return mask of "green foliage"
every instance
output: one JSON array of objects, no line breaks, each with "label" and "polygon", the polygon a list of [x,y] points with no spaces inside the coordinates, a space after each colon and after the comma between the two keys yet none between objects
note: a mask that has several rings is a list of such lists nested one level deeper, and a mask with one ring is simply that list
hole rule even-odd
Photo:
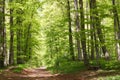
[{"label": "green foliage", "polygon": [[[13,0],[13,2],[8,3],[7,9],[14,9],[13,10],[13,12],[10,16],[9,11],[10,10],[6,11],[7,15],[4,16],[8,17],[12,16],[13,18],[13,23],[12,28],[14,35],[14,40],[13,45],[14,51],[14,60],[16,64],[17,62],[17,58],[21,58],[26,63],[22,65],[18,65],[18,67],[12,70],[15,72],[20,72],[25,68],[29,68],[44,66],[48,66],[48,70],[51,70],[52,72],[65,73],[69,73],[76,72],[81,70],[85,70],[85,66],[84,66],[82,61],[80,62],[74,61],[70,61],[69,40],[69,30],[68,23],[67,6],[67,2],[64,0],[28,0],[17,1]],[[96,12],[98,12],[98,15],[92,14],[93,17],[97,17],[100,18],[100,26],[96,25],[97,21],[96,20],[90,21],[90,8],[89,8],[87,12],[85,6],[89,6],[87,2],[89,0],[83,0],[85,21],[84,23],[85,25],[85,30],[83,31],[80,30],[80,34],[85,32],[86,40],[85,42],[86,46],[86,51],[90,56],[91,49],[91,45],[95,46],[94,47],[94,51],[95,53],[96,46],[90,43],[92,42],[91,38],[91,32],[93,31],[94,33],[94,39],[95,39],[96,36],[96,41],[94,40],[92,41],[97,44],[100,51],[98,51],[101,56],[103,53],[101,49],[102,46],[106,46],[106,47],[109,53],[110,51],[110,56],[112,57],[116,56],[115,45],[117,41],[115,38],[114,29],[114,24],[112,11],[113,7],[111,1],[109,0],[97,0],[97,9],[92,9],[91,11]],[[106,70],[111,70],[115,69],[116,70],[120,68],[120,62],[113,60],[107,61],[103,59],[98,59],[94,60],[90,60],[90,66],[100,66],[101,69]],[[76,43],[76,37],[79,37],[79,40],[81,40],[81,36],[79,36],[79,32],[77,35],[76,33],[75,20],[74,18],[75,14],[74,5],[73,1],[70,1],[70,8],[71,8],[70,12],[72,25],[71,24],[72,29],[73,45],[75,53],[75,59],[79,59],[78,58]],[[10,23],[8,23],[9,19],[5,20],[7,28],[7,37],[6,35],[7,41],[7,50],[9,49],[10,41]],[[105,40],[101,43],[99,38],[97,37],[99,36],[96,29],[97,28],[91,29],[90,24],[93,23],[95,27],[99,26],[99,30],[101,27],[102,34],[100,34],[100,36],[102,35]],[[20,48],[20,55],[18,55],[17,45],[20,43],[21,50]],[[117,3],[116,7],[117,5],[118,15],[120,12],[120,7]],[[80,10],[76,11],[80,13]],[[83,51],[82,48],[81,46],[81,51]],[[1,11],[0,14],[2,14]],[[30,32],[29,30],[30,27]],[[17,38],[20,37],[19,39]]]},{"label": "green foliage", "polygon": [[37,56],[34,56],[30,59],[32,60],[29,60],[26,64],[27,67],[30,68],[34,68],[42,66],[42,60],[40,56],[41,55]]},{"label": "green foliage", "polygon": [[20,65],[18,66],[11,69],[11,70],[16,73],[21,73],[22,71],[25,67],[26,66]]},{"label": "green foliage", "polygon": [[110,70],[119,70],[120,66],[120,62],[118,61],[110,61],[106,63],[106,61],[104,65],[103,64],[103,69]]},{"label": "green foliage", "polygon": [[52,71],[52,73],[60,73],[64,74],[69,73],[75,73],[80,71],[84,71],[86,68],[83,63],[84,62],[81,62],[77,61],[79,62],[75,61],[64,61],[60,63],[59,64],[59,65],[48,67],[48,70]]},{"label": "green foliage", "polygon": [[99,69],[108,70],[120,70],[119,67],[120,69],[120,62],[115,60],[109,60],[107,61],[103,59],[101,59],[97,61],[95,60],[91,61],[90,64],[92,66],[99,66],[101,68]]},{"label": "green foliage", "polygon": [[17,73],[21,73],[23,69],[21,68],[16,68],[12,70],[13,72]]}]

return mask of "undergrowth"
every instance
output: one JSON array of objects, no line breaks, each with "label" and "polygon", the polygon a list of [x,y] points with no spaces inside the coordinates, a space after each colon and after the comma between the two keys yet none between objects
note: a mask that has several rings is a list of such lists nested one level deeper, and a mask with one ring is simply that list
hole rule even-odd
[{"label": "undergrowth", "polygon": [[49,70],[53,73],[63,73],[61,74],[71,73],[80,72],[78,71],[85,70],[86,69],[83,63],[82,62],[78,62],[77,60],[77,62],[73,61],[68,61],[70,62],[62,62],[58,64],[60,65],[56,65],[49,67],[48,66],[48,70]]}]

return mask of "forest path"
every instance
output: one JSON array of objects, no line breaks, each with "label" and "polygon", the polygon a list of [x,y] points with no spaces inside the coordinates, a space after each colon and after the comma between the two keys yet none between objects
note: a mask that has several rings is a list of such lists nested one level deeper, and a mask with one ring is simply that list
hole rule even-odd
[{"label": "forest path", "polygon": [[109,72],[105,73],[107,72],[101,73],[100,73],[96,71],[84,71],[72,74],[52,74],[48,71],[47,70],[45,67],[39,67],[41,68],[31,69],[25,69],[20,73],[15,73],[9,69],[7,69],[1,73],[0,74],[0,80],[97,80],[97,77],[103,76],[101,77],[108,75],[115,75],[119,73],[111,72]]}]

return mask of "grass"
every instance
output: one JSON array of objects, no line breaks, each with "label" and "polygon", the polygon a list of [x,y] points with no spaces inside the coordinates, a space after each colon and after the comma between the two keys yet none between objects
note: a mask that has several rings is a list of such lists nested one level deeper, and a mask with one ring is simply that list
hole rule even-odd
[{"label": "grass", "polygon": [[16,73],[21,73],[23,69],[22,67],[14,67],[16,68],[12,68],[11,70]]},{"label": "grass", "polygon": [[[86,70],[86,67],[85,67],[83,62],[79,61],[60,61],[59,64],[56,64],[56,63],[53,65],[49,67],[48,66],[48,70],[49,70],[53,73],[72,73],[77,72],[82,70]],[[91,60],[90,63],[91,66],[99,66],[100,69],[105,70],[120,70],[120,62],[119,61],[111,60],[107,61],[103,59],[101,59],[101,61],[100,59],[98,63],[96,60]]]},{"label": "grass", "polygon": [[99,66],[101,69],[106,70],[120,70],[120,62],[116,60],[109,60],[107,61],[103,59],[100,59],[99,62],[95,60],[90,61],[90,65],[95,66]]},{"label": "grass", "polygon": [[53,73],[63,73],[61,74],[71,73],[80,72],[78,71],[85,70],[86,69],[83,63],[78,61],[70,61],[68,62],[63,62],[59,64],[59,67],[58,65],[54,66],[48,67],[48,71],[49,70]]},{"label": "grass", "polygon": [[24,64],[15,65],[11,70],[16,73],[21,73],[23,69],[28,69],[31,68],[29,69],[34,68],[40,67],[40,63],[39,65],[37,61],[36,63],[35,60],[30,60],[30,61]]},{"label": "grass", "polygon": [[10,70],[16,73],[21,73],[25,67],[26,68],[28,67],[24,64],[18,64],[20,65],[12,66],[10,69]]}]

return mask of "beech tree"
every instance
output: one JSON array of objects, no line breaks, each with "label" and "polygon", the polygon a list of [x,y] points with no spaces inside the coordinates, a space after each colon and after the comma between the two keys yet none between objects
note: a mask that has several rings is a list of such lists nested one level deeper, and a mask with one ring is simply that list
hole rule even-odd
[{"label": "beech tree", "polygon": [[14,64],[14,32],[13,28],[14,30],[13,25],[14,27],[13,22],[13,11],[12,4],[12,0],[10,0],[10,4],[11,2],[10,7],[11,7],[10,10],[10,48],[9,52],[10,50],[9,55],[10,53],[9,57],[10,59],[9,58],[9,63],[10,65]]},{"label": "beech tree", "polygon": [[[72,33],[73,35],[72,30],[71,26],[72,28],[71,21],[71,15],[70,8],[70,4],[69,0],[67,0],[67,4],[68,4],[67,8],[68,12],[67,13],[68,17],[68,21],[69,25],[68,24],[69,30],[69,45],[70,49],[69,47],[71,58],[72,56],[72,60],[75,60],[74,53],[73,42],[73,38]],[[79,48],[81,47],[79,45],[81,44],[77,45],[79,46]],[[78,50],[78,55],[79,53],[79,51],[81,50]]]},{"label": "beech tree", "polygon": [[76,39],[77,45],[78,55],[78,59],[81,60],[82,60],[82,56],[80,42],[80,23],[78,9],[78,0],[74,0],[75,12],[75,18],[76,30]]},{"label": "beech tree", "polygon": [[112,0],[113,9],[114,23],[115,36],[116,44],[116,48],[117,52],[116,50],[117,54],[118,60],[120,60],[120,46],[119,48],[120,44],[119,42],[120,38],[120,25],[118,13],[116,6],[118,6],[116,4],[116,0]]},{"label": "beech tree", "polygon": [[3,0],[1,1],[0,2],[0,6],[1,4],[0,9],[0,15],[1,13],[0,20],[0,67],[8,66],[7,65],[6,59],[7,53],[7,52],[6,48],[7,50],[6,45],[6,33],[5,20],[5,1]]},{"label": "beech tree", "polygon": [[84,59],[84,63],[87,67],[89,64],[89,60],[87,55],[86,44],[86,36],[85,29],[84,16],[84,11],[83,4],[83,0],[79,0],[80,8],[80,20],[81,30],[81,34],[80,32],[81,36],[81,41],[83,53]]},{"label": "beech tree", "polygon": [[67,62],[72,61],[76,62],[78,60],[82,63],[87,67],[91,66],[92,62],[98,62],[99,60],[103,60],[104,57],[106,61],[106,59],[109,60],[113,60],[113,58],[115,62],[116,55],[115,55],[117,52],[117,58],[119,61],[120,57],[120,51],[119,47],[120,45],[119,41],[120,37],[120,27],[119,16],[120,10],[119,12],[120,6],[118,5],[119,1],[117,0],[83,0],[49,0],[51,1],[45,0],[9,0],[9,2],[6,0],[1,0],[0,3],[0,58],[0,67],[3,67],[8,65],[20,64],[24,64],[28,62],[33,61],[37,64],[41,62],[42,64],[41,59],[42,60],[48,64],[55,66],[57,66],[57,68],[62,65],[62,62]]}]

